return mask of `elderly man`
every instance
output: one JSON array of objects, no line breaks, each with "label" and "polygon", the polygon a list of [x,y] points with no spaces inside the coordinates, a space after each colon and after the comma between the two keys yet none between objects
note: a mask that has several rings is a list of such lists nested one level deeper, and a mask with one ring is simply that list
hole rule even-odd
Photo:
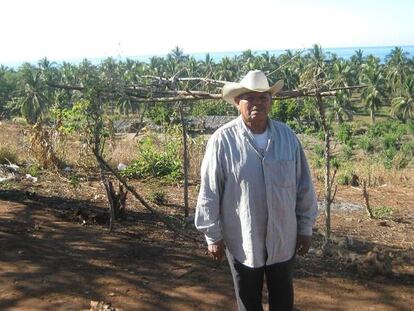
[{"label": "elderly man", "polygon": [[300,143],[294,133],[286,125],[268,118],[272,102],[272,96],[281,90],[283,82],[279,81],[271,88],[265,75],[261,70],[250,71],[239,83],[227,83],[223,88],[223,99],[236,106],[240,113],[239,117],[223,126],[214,133],[209,140],[201,169],[201,186],[196,209],[195,225],[205,235],[209,252],[215,260],[221,260],[226,253],[232,274],[239,310],[262,310],[262,290],[265,277],[268,291],[270,310],[293,310],[292,264],[295,253],[302,255],[306,254],[311,244],[312,229],[317,215],[317,203],[307,162]]}]

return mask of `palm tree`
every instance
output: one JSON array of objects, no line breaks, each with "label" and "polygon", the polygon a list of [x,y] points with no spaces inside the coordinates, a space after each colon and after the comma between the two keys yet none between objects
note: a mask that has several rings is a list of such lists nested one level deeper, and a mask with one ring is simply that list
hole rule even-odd
[{"label": "palm tree", "polygon": [[305,65],[304,69],[301,74],[301,82],[302,86],[307,87],[311,86],[312,87],[318,86],[322,81],[324,81],[327,75],[327,67],[326,63],[325,56],[322,49],[319,45],[315,44],[313,47],[305,57]]},{"label": "palm tree", "polygon": [[375,112],[383,102],[384,94],[384,79],[379,62],[379,59],[371,55],[368,58],[367,63],[362,65],[361,82],[362,83],[367,85],[367,87],[363,89],[361,96],[363,101],[365,104],[367,109],[369,109],[371,117],[371,122],[375,124]]},{"label": "palm tree", "polygon": [[47,109],[49,105],[49,100],[46,95],[46,86],[42,78],[42,73],[31,65],[26,63],[22,65],[21,72],[22,75],[21,80],[21,96],[19,96],[16,102],[20,109],[22,115],[24,116],[30,125],[36,123],[41,116]]},{"label": "palm tree", "polygon": [[366,62],[366,58],[363,54],[363,52],[361,49],[357,49],[352,57],[351,55],[350,64],[351,69],[350,76],[350,80],[353,86],[359,82],[362,69],[361,68],[362,64]]},{"label": "palm tree", "polygon": [[413,117],[414,105],[414,76],[410,76],[406,78],[403,84],[402,96],[397,97],[392,100],[391,105],[391,113],[393,116],[405,121]]},{"label": "palm tree", "polygon": [[332,63],[332,67],[330,71],[331,75],[331,82],[333,87],[345,87],[349,86],[351,68],[349,64],[346,61],[337,59]]},{"label": "palm tree", "polygon": [[406,70],[407,72],[407,57],[408,53],[404,52],[402,48],[396,46],[386,58],[386,77],[389,82],[390,80],[390,86],[393,93],[398,96],[401,96],[402,92],[402,87],[403,81],[407,75]]},{"label": "palm tree", "polygon": [[332,103],[328,108],[328,116],[335,119],[335,120],[338,124],[342,124],[344,120],[351,121],[353,117],[353,113],[354,113],[351,106],[350,107],[350,102],[348,94],[344,91],[338,91],[335,96]]}]

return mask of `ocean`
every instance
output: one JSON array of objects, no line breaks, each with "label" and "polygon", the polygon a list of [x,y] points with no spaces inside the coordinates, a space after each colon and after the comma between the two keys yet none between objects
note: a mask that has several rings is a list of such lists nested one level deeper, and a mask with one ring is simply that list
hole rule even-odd
[{"label": "ocean", "polygon": [[[377,47],[357,47],[335,48],[323,48],[323,51],[327,57],[331,54],[336,54],[339,58],[350,59],[354,55],[357,50],[363,50],[363,56],[372,55],[379,58],[382,63],[386,60],[386,56],[390,54],[391,50],[395,48],[395,46],[379,46]],[[220,62],[225,56],[231,58],[237,55],[241,55],[243,51],[234,51],[202,53],[184,53],[193,57],[198,61],[202,61],[205,60],[207,53],[216,63]],[[117,56],[112,57],[117,60],[126,60],[127,58],[144,62],[148,62],[152,56],[164,57],[167,55],[150,55],[121,57]],[[279,49],[275,50],[268,50],[270,51],[260,50],[256,51],[252,50],[253,55],[260,55],[263,53],[268,52],[272,55],[278,56],[286,52],[287,49]],[[400,46],[410,59],[414,57],[414,46]],[[60,60],[48,59],[59,64],[66,62],[76,64],[80,63],[83,59],[72,59]],[[89,58],[88,60],[95,64],[100,64],[106,57],[99,57],[95,58]],[[13,68],[17,68],[24,62],[10,63],[0,63],[0,65],[4,65]],[[309,49],[290,49],[294,53],[300,51],[302,56],[303,55],[307,54]],[[33,62],[31,63],[35,64],[38,62]]]},{"label": "ocean", "polygon": [[[394,46],[380,46],[378,47],[357,47],[335,48],[323,48],[323,51],[326,56],[329,56],[329,54],[336,54],[339,58],[350,59],[354,55],[357,50],[362,50],[364,56],[372,55],[379,58],[384,63],[386,56],[390,54],[391,50],[395,48]],[[243,51],[239,51],[235,52],[215,52],[209,53],[211,58],[215,61],[220,61],[222,58],[227,57],[231,58],[237,55],[241,55]],[[259,51],[251,51],[256,56],[266,52],[269,52],[270,55],[278,56],[284,53],[286,53],[286,49],[277,49],[279,50]],[[414,57],[414,46],[398,46],[406,52],[408,57],[410,58]],[[206,54],[208,53],[197,53],[193,54],[189,54],[197,60],[205,60]],[[309,49],[290,49],[293,53],[297,52],[301,52],[302,56],[308,53]]]}]

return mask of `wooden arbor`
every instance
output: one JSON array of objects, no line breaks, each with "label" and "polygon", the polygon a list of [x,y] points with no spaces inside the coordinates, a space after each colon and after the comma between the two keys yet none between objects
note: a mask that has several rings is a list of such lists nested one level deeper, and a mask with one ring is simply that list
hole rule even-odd
[{"label": "wooden arbor", "polygon": [[[180,118],[182,126],[182,132],[184,151],[183,157],[184,177],[184,197],[185,217],[189,216],[188,195],[188,153],[185,114],[183,107],[184,103],[194,104],[202,100],[222,100],[220,88],[227,82],[198,77],[179,78],[178,73],[170,78],[147,76],[140,77],[143,82],[138,85],[131,85],[114,87],[101,87],[99,91],[91,92],[96,94],[95,99],[98,109],[98,114],[102,113],[102,99],[114,99],[122,97],[133,102],[149,104],[154,103],[178,103]],[[330,146],[331,134],[326,118],[323,97],[335,96],[338,91],[359,89],[366,86],[361,85],[345,87],[330,88],[316,84],[314,88],[308,89],[282,91],[272,98],[279,100],[304,97],[316,97],[316,108],[319,114],[322,127],[324,131],[325,191],[324,198],[326,222],[326,242],[330,237],[330,207],[335,197],[336,191],[333,187],[336,171],[331,175],[331,150]],[[95,137],[95,147],[93,148],[96,159],[100,166],[101,178],[106,190],[110,207],[110,229],[112,229],[114,218],[114,200],[109,184],[108,180],[105,176],[105,172],[109,172],[133,194],[135,198],[172,230],[179,231],[183,236],[194,239],[175,227],[154,207],[150,204],[113,169],[108,164],[102,156],[102,148],[99,137]],[[76,86],[49,84],[50,87],[91,93],[89,88],[81,85]],[[198,86],[198,88],[190,89],[190,84]]]}]

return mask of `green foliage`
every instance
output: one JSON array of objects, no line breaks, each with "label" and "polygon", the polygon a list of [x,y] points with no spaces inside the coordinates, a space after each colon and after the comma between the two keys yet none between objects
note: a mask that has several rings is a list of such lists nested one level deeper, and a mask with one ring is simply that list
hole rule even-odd
[{"label": "green foliage", "polygon": [[397,143],[400,137],[398,134],[399,133],[395,133],[389,132],[390,133],[385,133],[381,141],[382,141],[383,147],[385,149],[396,149]]},{"label": "green foliage", "polygon": [[79,175],[75,172],[71,172],[68,178],[70,184],[74,189],[79,188],[81,179]]},{"label": "green foliage", "polygon": [[272,106],[271,111],[269,115],[272,119],[278,120],[285,123],[288,121],[291,121],[298,118],[299,116],[299,111],[297,101],[293,99],[288,100],[276,101],[272,104]]},{"label": "green foliage", "polygon": [[318,157],[323,158],[324,156],[324,146],[319,144],[320,145],[314,145],[314,147],[313,151],[316,155]]},{"label": "green foliage", "polygon": [[178,119],[177,112],[173,111],[171,107],[166,104],[156,103],[158,104],[153,105],[149,108],[147,112],[147,116],[156,124],[159,125],[168,124],[172,123],[173,119]]},{"label": "green foliage", "polygon": [[349,123],[343,123],[339,125],[338,128],[336,135],[337,138],[340,142],[349,146],[352,146],[353,143],[352,138],[353,133],[352,128]]},{"label": "green foliage", "polygon": [[348,161],[352,158],[353,152],[353,148],[348,145],[344,145],[341,150],[340,153],[340,157],[342,161]]},{"label": "green foliage", "polygon": [[[287,125],[296,133],[303,133],[310,128],[304,126],[304,125],[296,120],[288,120],[287,122],[286,120],[286,125]],[[312,133],[312,129],[310,129],[311,134]]]},{"label": "green foliage", "polygon": [[51,111],[53,117],[60,125],[58,129],[60,131],[67,134],[84,131],[87,124],[87,119],[90,109],[91,105],[88,100],[81,100],[73,104],[72,108],[53,108]]},{"label": "green foliage", "polygon": [[379,205],[381,206],[374,207],[372,208],[373,216],[378,219],[388,218],[392,216],[394,212],[394,209],[391,207],[383,205]]},{"label": "green foliage", "polygon": [[167,199],[166,196],[165,191],[161,190],[154,190],[150,192],[149,196],[149,200],[154,203],[158,205],[163,205],[167,203]]},{"label": "green foliage", "polygon": [[122,172],[123,175],[132,178],[161,178],[172,182],[181,181],[183,176],[182,169],[182,163],[179,150],[180,145],[176,141],[172,140],[167,142],[165,148],[162,150],[158,150],[153,138],[148,136],[139,142],[139,153],[137,159]]},{"label": "green foliage", "polygon": [[341,165],[340,161],[337,157],[333,156],[332,156],[330,160],[331,161],[330,164],[333,169],[339,169],[340,165]]},{"label": "green foliage", "polygon": [[414,159],[414,142],[408,142],[410,143],[403,144],[400,149],[394,156],[392,160],[392,167],[396,169],[402,169],[413,163]]},{"label": "green foliage", "polygon": [[26,169],[26,173],[29,174],[34,177],[38,177],[42,169],[42,167],[37,163],[33,163],[29,165],[28,165]]},{"label": "green foliage", "polygon": [[351,181],[351,176],[350,176],[346,173],[340,173],[342,174],[338,174],[338,177],[337,175],[336,180],[337,184],[342,185],[349,185]]},{"label": "green foliage", "polygon": [[369,154],[374,152],[375,148],[375,139],[372,138],[367,136],[361,136],[357,142],[357,146],[358,145],[360,149],[364,150],[365,152]]},{"label": "green foliage", "polygon": [[200,117],[210,115],[214,116],[215,115],[236,115],[237,111],[238,110],[234,107],[222,101],[214,101],[211,100],[207,101],[203,101],[196,104],[197,105],[192,105],[191,110],[191,115],[198,117]]},{"label": "green foliage", "polygon": [[397,153],[397,150],[394,148],[389,148],[382,151],[381,155],[383,159],[383,163],[385,168],[389,169],[393,168],[393,160]]},{"label": "green foliage", "polygon": [[407,133],[407,129],[408,129],[407,125],[399,121],[395,120],[388,120],[386,121],[378,122],[370,126],[367,132],[368,136],[373,138],[382,137],[387,133],[393,133],[399,137]]}]

